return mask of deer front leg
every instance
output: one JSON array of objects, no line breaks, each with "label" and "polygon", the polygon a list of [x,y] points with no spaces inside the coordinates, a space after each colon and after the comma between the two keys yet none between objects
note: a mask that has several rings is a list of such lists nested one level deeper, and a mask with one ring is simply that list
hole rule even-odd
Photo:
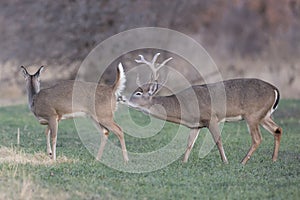
[{"label": "deer front leg", "polygon": [[49,125],[48,125],[45,130],[45,132],[47,143],[47,155],[51,157],[52,157],[52,153],[50,141],[50,130]]},{"label": "deer front leg", "polygon": [[58,124],[58,120],[55,118],[51,119],[49,121],[49,128],[51,133],[52,143],[52,152],[53,150],[52,157],[52,158],[55,162],[56,158],[56,148],[57,136]]},{"label": "deer front leg", "polygon": [[252,123],[247,121],[247,122],[252,139],[252,144],[248,152],[244,158],[241,163],[242,163],[244,166],[251,157],[254,151],[257,149],[261,142],[262,141],[261,134],[260,132],[258,123]]},{"label": "deer front leg", "polygon": [[185,163],[187,162],[191,151],[197,138],[199,134],[199,130],[201,129],[191,129],[188,139],[188,142],[187,146],[183,160],[184,164]]},{"label": "deer front leg", "polygon": [[208,128],[213,137],[214,141],[216,144],[218,148],[222,161],[226,164],[228,164],[228,161],[226,156],[225,153],[222,143],[221,136],[218,124],[218,123],[213,121],[211,122],[210,123]]}]

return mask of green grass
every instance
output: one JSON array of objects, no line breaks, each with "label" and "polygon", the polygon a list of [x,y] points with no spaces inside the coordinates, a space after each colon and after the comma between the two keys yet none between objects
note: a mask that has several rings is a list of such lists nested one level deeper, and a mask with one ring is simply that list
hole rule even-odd
[{"label": "green grass", "polygon": [[[251,144],[251,140],[244,122],[225,124],[222,135],[225,151],[229,161],[228,165],[222,164],[216,147],[205,157],[200,159],[198,155],[205,134],[200,134],[190,156],[189,162],[185,164],[181,163],[182,156],[167,166],[151,172],[141,173],[131,173],[115,170],[95,160],[80,139],[72,120],[60,122],[57,149],[58,162],[52,163],[46,155],[46,140],[44,134],[44,127],[40,125],[25,105],[0,108],[0,132],[1,136],[0,145],[0,199],[298,199],[300,195],[299,187],[300,183],[300,150],[299,146],[300,136],[300,101],[292,100],[282,100],[274,116],[275,120],[284,130],[282,138],[278,161],[273,163],[271,159],[273,148],[273,137],[262,128],[263,142],[245,167],[239,163],[245,155]],[[147,138],[134,137],[128,133],[125,136],[128,152],[150,152],[162,148],[175,137],[178,126],[170,123],[166,123],[160,133]],[[141,126],[146,125],[151,121],[149,117],[134,111],[130,111],[134,121]],[[114,144],[119,145],[118,141],[112,133],[108,139]],[[21,129],[20,144],[17,143],[17,129]],[[127,166],[142,165],[131,160]],[[118,123],[122,125],[122,115],[116,117]],[[165,154],[158,158],[169,157],[173,154]],[[116,159],[121,158],[121,152],[117,152]]]}]

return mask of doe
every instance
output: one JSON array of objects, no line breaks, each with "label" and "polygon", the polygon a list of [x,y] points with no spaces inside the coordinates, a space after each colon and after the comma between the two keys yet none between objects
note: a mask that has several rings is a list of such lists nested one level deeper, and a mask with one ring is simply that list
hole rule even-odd
[{"label": "doe", "polygon": [[[128,158],[123,132],[121,128],[114,122],[113,118],[117,103],[117,99],[125,87],[126,78],[122,64],[120,63],[117,69],[117,76],[113,85],[109,85],[85,82],[68,80],[57,84],[49,88],[40,90],[40,74],[44,67],[40,67],[38,71],[33,75],[29,74],[25,67],[21,66],[26,82],[26,88],[28,96],[28,103],[30,109],[42,125],[47,125],[45,132],[47,140],[47,154],[54,160],[56,160],[56,148],[58,124],[60,120],[87,115],[94,121],[100,130],[102,130],[100,146],[97,157],[97,159],[101,159],[105,145],[107,142],[109,131],[111,131],[116,134],[121,144],[124,161],[127,162]],[[80,95],[81,96],[75,99],[72,98],[74,86]],[[52,139],[52,150],[50,143],[50,135]]]}]

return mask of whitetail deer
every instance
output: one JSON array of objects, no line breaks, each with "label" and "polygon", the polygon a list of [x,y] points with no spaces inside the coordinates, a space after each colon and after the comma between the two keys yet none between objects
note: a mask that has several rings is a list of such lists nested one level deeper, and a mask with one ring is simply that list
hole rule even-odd
[{"label": "whitetail deer", "polygon": [[[128,157],[123,133],[121,128],[114,122],[113,117],[117,104],[117,99],[124,88],[126,79],[122,64],[120,63],[117,69],[117,76],[114,85],[108,85],[84,82],[68,80],[57,84],[52,87],[40,90],[40,74],[43,69],[43,65],[35,74],[32,75],[28,73],[25,67],[21,66],[26,82],[26,87],[28,95],[28,101],[30,109],[42,125],[47,125],[45,132],[47,140],[47,153],[54,161],[56,158],[56,147],[58,124],[60,120],[86,115],[92,118],[100,130],[102,130],[100,147],[98,152],[97,159],[101,158],[104,148],[108,138],[109,131],[115,132],[120,142],[125,162],[128,162]],[[72,97],[72,93],[75,86],[76,86],[77,93],[81,94],[79,98],[73,99]],[[51,151],[50,138],[50,133],[52,140],[52,149]]]},{"label": "whitetail deer", "polygon": [[[145,60],[141,54],[140,59],[135,62],[148,65],[151,68],[153,75],[151,76],[153,80],[146,84],[140,86],[133,92],[128,103],[132,107],[148,113],[155,117],[175,123],[184,125],[191,129],[186,150],[184,155],[183,162],[187,162],[190,153],[201,128],[207,127],[212,135],[215,143],[216,143],[223,162],[228,163],[222,144],[220,131],[218,126],[219,122],[226,121],[236,121],[244,119],[248,126],[252,139],[252,144],[248,152],[241,162],[245,165],[255,150],[256,150],[261,142],[261,134],[259,128],[260,124],[273,135],[275,139],[274,144],[273,157],[273,161],[277,160],[282,130],[271,118],[272,112],[277,108],[279,100],[279,90],[271,84],[258,79],[234,79],[210,84],[198,85],[194,85],[178,93],[168,96],[160,96],[156,94],[163,86],[158,83],[158,70],[173,58],[166,59],[161,65],[155,63],[159,55],[159,53],[154,56],[151,62]],[[218,100],[224,96],[224,102],[218,104]],[[212,107],[212,101],[217,102]],[[155,105],[161,105],[156,108]],[[196,99],[192,99],[194,95]],[[162,106],[165,110],[161,109]]]}]

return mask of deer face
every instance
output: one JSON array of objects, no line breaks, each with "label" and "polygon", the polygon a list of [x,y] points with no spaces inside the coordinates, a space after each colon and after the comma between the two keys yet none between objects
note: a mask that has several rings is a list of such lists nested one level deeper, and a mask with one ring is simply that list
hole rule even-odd
[{"label": "deer face", "polygon": [[151,107],[152,103],[152,98],[159,90],[159,85],[156,80],[155,82],[146,84],[139,87],[133,92],[129,100],[129,104],[133,107],[142,107],[147,108]]}]

